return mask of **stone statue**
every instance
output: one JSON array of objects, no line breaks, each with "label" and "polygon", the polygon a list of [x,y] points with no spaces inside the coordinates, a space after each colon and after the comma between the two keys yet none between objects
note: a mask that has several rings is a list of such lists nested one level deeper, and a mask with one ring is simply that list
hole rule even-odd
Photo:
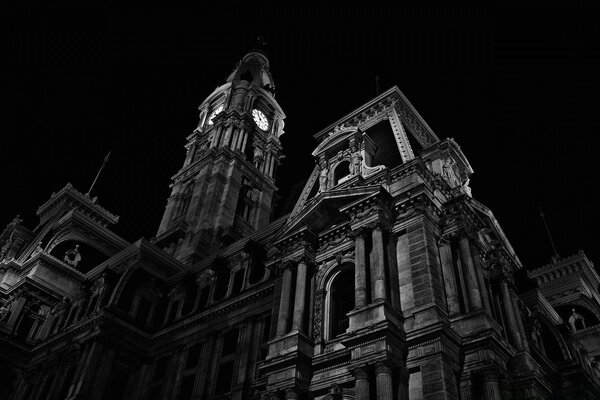
[{"label": "stone statue", "polygon": [[359,151],[357,151],[352,154],[351,174],[354,175],[361,175],[362,159],[362,157]]},{"label": "stone statue", "polygon": [[448,156],[444,161],[442,168],[442,176],[448,183],[453,188],[459,185],[459,180],[456,173],[456,162],[452,157]]},{"label": "stone statue", "polygon": [[64,259],[63,259],[66,263],[75,268],[81,260],[81,256],[78,250],[79,244],[77,244],[74,249],[67,250],[65,253]]},{"label": "stone statue", "polygon": [[541,326],[539,321],[536,317],[532,322],[531,327],[531,337],[532,341],[538,349],[543,349],[542,343],[541,332]]},{"label": "stone statue", "polygon": [[326,161],[322,161],[320,168],[321,168],[319,178],[319,192],[323,192],[327,190],[328,182],[328,170],[327,163]]},{"label": "stone statue", "polygon": [[581,329],[585,329],[586,327],[585,321],[582,315],[578,314],[573,307],[572,312],[572,313],[568,320],[573,332],[575,332],[578,330],[576,325],[577,321],[581,321],[582,327]]},{"label": "stone statue", "polygon": [[471,189],[469,185],[470,179],[468,178],[463,182],[462,187],[465,193],[466,194],[470,197],[472,197]]}]

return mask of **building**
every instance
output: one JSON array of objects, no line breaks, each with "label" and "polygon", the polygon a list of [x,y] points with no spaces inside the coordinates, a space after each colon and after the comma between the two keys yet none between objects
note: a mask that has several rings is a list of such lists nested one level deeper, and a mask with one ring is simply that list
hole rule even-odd
[{"label": "building", "polygon": [[394,399],[600,399],[600,278],[583,252],[536,269],[524,269],[491,210],[472,197],[468,178],[474,171],[454,139],[440,140],[397,87],[393,87],[315,134],[314,167],[291,211],[276,218],[274,212],[277,166],[284,154],[279,138],[284,134],[285,114],[275,99],[275,85],[265,53],[253,49],[242,58],[229,77],[200,106],[199,126],[187,138],[187,155],[181,169],[173,176],[172,189],[156,238],[129,243],[109,229],[119,218],[68,184],[38,209],[39,224],[31,230],[17,216],[0,235],[0,321],[2,396],[11,400],[66,399]]}]

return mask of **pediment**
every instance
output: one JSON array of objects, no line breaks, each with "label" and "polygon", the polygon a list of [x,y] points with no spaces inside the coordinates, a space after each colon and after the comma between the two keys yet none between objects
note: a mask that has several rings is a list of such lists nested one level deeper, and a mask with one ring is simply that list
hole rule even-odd
[{"label": "pediment", "polygon": [[365,197],[370,196],[380,191],[380,185],[364,186],[338,189],[334,189],[321,193],[303,204],[299,207],[296,213],[291,215],[283,229],[283,235],[287,234],[303,228],[307,228],[313,232],[318,233],[331,226],[346,222],[347,217],[340,209]]}]

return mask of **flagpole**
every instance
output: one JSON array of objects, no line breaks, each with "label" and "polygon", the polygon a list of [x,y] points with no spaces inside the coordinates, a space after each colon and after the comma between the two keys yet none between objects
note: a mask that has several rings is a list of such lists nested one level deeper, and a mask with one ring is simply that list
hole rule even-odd
[{"label": "flagpole", "polygon": [[100,168],[99,169],[97,174],[89,189],[85,195],[88,196],[90,196],[91,191],[93,188],[98,178],[106,163],[109,159],[110,154],[110,150],[104,159],[104,160]]}]

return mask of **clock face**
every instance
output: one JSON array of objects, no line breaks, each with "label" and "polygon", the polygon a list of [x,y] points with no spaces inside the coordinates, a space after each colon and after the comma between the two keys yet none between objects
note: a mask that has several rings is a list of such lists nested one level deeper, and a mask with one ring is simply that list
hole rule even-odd
[{"label": "clock face", "polygon": [[223,111],[223,105],[219,105],[211,114],[209,118],[208,124],[211,125],[214,123],[213,120],[216,115]]},{"label": "clock face", "polygon": [[254,109],[252,111],[252,115],[254,120],[257,125],[261,130],[265,131],[267,130],[269,126],[269,122],[265,115],[260,110]]}]

